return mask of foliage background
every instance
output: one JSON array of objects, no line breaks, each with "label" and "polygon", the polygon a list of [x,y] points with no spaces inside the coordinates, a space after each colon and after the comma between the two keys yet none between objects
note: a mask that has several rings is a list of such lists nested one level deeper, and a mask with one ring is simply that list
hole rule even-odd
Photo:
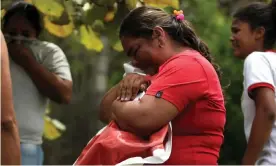
[{"label": "foliage background", "polygon": [[[221,81],[225,91],[227,114],[227,123],[225,129],[225,138],[220,157],[219,164],[240,164],[241,158],[245,149],[245,140],[243,132],[243,118],[240,108],[240,98],[242,90],[242,61],[235,59],[232,55],[229,42],[231,21],[231,13],[240,6],[253,1],[246,0],[155,0],[25,0],[37,6],[41,13],[44,29],[40,39],[50,41],[59,45],[66,54],[70,64],[74,83],[74,92],[73,99],[70,105],[59,105],[52,102],[45,114],[45,123],[44,142],[43,146],[45,153],[45,160],[44,164],[51,165],[68,165],[73,164],[83,148],[93,136],[103,125],[98,119],[98,107],[101,99],[105,92],[122,78],[123,70],[122,65],[127,59],[123,52],[117,34],[120,23],[124,16],[133,8],[140,5],[149,5],[164,8],[168,11],[175,9],[183,9],[186,19],[192,23],[198,34],[208,45],[216,61],[221,67],[223,74]],[[1,0],[1,17],[5,12],[5,8],[13,1],[9,0]]]}]

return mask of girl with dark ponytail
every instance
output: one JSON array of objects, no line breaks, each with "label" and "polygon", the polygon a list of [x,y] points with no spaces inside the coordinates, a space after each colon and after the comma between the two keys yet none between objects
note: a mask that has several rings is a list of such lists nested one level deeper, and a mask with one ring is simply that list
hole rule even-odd
[{"label": "girl with dark ponytail", "polygon": [[[102,119],[115,120],[121,128],[144,138],[171,122],[173,131],[172,142],[172,152],[170,157],[165,164],[172,165],[176,164],[185,165],[216,165],[219,155],[221,145],[223,141],[223,132],[226,119],[224,101],[222,90],[219,79],[219,71],[217,67],[212,66],[213,61],[207,46],[198,37],[185,19],[182,11],[176,11],[170,14],[158,8],[142,6],[132,10],[124,19],[121,25],[119,34],[125,52],[131,59],[134,66],[139,68],[153,76],[148,80],[134,74],[124,77],[122,81],[108,92],[105,96],[102,102]],[[137,86],[150,82],[145,94],[139,102],[130,100],[137,94]],[[111,105],[108,109],[104,109],[104,105]],[[112,113],[108,113],[104,110],[112,110]]]},{"label": "girl with dark ponytail", "polygon": [[247,142],[247,148],[242,161],[242,164],[251,165],[276,165],[276,97],[275,89],[276,85],[276,54],[273,49],[276,39],[276,1],[272,0],[271,4],[259,3],[252,3],[238,10],[233,16],[233,20],[231,29],[232,33],[231,40],[235,56],[244,60],[244,67],[243,71],[244,81],[243,83],[244,89],[242,97],[242,109],[244,116],[244,129]]}]

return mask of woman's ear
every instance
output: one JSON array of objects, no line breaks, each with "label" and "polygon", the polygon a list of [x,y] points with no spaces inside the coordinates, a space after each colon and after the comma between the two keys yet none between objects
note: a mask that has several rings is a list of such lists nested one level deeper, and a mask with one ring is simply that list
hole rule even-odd
[{"label": "woman's ear", "polygon": [[158,41],[158,46],[162,48],[163,46],[164,48],[165,42],[165,32],[163,28],[159,26],[157,26],[153,28],[152,39],[157,39]]},{"label": "woman's ear", "polygon": [[263,27],[259,27],[255,29],[255,39],[258,40],[262,38],[264,38],[265,34],[265,28]]}]

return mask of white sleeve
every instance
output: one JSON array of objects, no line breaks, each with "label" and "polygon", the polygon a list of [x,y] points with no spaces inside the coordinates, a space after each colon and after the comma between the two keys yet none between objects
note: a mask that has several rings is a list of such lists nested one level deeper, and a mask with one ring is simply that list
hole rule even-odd
[{"label": "white sleeve", "polygon": [[44,53],[44,54],[48,55],[44,59],[42,63],[49,71],[54,73],[63,79],[69,80],[72,81],[72,78],[70,70],[70,66],[64,53],[57,45],[51,43],[45,48]]},{"label": "white sleeve", "polygon": [[245,59],[244,66],[244,88],[247,89],[248,93],[252,92],[253,89],[260,87],[266,87],[270,88],[274,91],[275,86],[273,76],[272,70],[270,64],[268,60],[262,52],[253,52]]}]

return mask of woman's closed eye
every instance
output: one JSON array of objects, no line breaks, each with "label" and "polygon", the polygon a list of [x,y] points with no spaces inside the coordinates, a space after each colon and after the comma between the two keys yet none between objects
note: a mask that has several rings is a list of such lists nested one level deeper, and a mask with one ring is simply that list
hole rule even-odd
[{"label": "woman's closed eye", "polygon": [[129,49],[128,53],[127,51],[127,56],[130,57],[136,57],[137,51],[138,53],[138,49],[141,47],[139,46],[135,47],[137,48],[133,48],[133,47]]}]

